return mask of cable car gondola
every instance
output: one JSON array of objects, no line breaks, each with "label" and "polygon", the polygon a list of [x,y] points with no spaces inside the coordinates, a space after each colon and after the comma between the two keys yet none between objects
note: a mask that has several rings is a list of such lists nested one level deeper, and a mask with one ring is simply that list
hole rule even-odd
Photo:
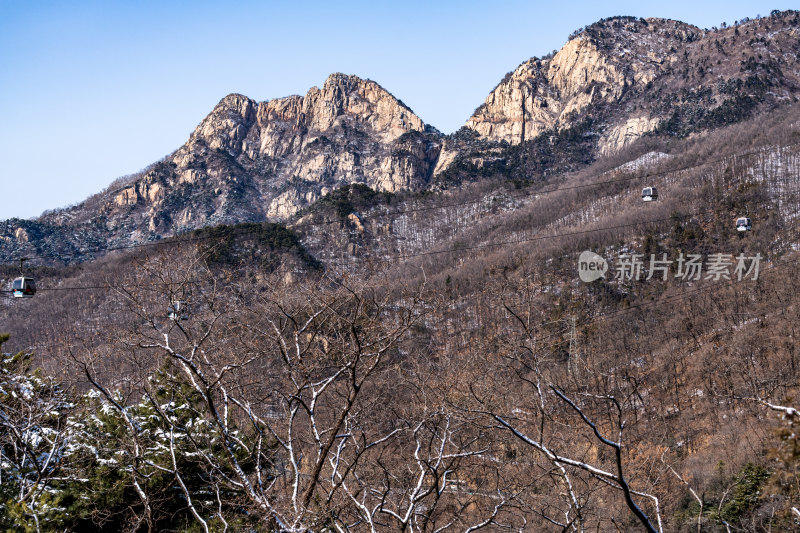
[{"label": "cable car gondola", "polygon": [[656,187],[646,187],[642,189],[642,200],[646,202],[658,200],[658,193]]},{"label": "cable car gondola", "polygon": [[29,277],[21,276],[14,279],[12,283],[12,293],[15,298],[30,298],[34,296],[36,292],[35,280]]},{"label": "cable car gondola", "polygon": [[168,313],[168,319],[175,321],[184,321],[189,319],[190,315],[190,306],[188,302],[184,301],[176,300],[169,306]]},{"label": "cable car gondola", "polygon": [[736,221],[736,227],[737,231],[741,232],[750,231],[752,228],[751,218],[747,217],[739,217]]}]

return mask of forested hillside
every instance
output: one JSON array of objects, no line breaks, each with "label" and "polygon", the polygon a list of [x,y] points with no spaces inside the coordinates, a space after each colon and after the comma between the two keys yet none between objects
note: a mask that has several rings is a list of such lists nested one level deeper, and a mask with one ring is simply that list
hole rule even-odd
[{"label": "forested hillside", "polygon": [[[422,187],[390,189],[346,180],[281,220],[229,220],[158,240],[82,243],[79,261],[57,248],[40,246],[25,268],[39,289],[33,298],[0,298],[0,419],[0,528],[10,531],[470,532],[475,531],[800,531],[800,358],[797,340],[800,311],[800,107],[791,99],[777,98],[734,119],[679,132],[659,127],[611,151],[600,151],[586,122],[511,143],[463,130],[446,138],[420,124],[390,142],[424,145],[435,137],[442,154],[456,145],[460,154]],[[587,250],[606,262],[604,277],[582,282],[579,259]],[[612,19],[583,30],[594,40],[615,27]],[[17,256],[8,256],[0,277],[10,279],[18,274]],[[778,14],[757,24],[792,25],[791,13]],[[642,201],[645,187],[657,187],[657,201]],[[736,229],[739,218],[751,220],[749,232]],[[411,156],[398,150],[386,157],[398,161]]]}]

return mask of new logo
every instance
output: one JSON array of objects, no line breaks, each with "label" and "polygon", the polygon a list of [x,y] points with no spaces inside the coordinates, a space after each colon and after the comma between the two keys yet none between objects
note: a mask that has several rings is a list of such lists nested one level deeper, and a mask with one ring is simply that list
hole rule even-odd
[{"label": "new logo", "polygon": [[579,257],[578,266],[579,275],[581,280],[588,283],[604,277],[604,275],[608,270],[608,264],[602,256],[590,251],[583,251]]}]

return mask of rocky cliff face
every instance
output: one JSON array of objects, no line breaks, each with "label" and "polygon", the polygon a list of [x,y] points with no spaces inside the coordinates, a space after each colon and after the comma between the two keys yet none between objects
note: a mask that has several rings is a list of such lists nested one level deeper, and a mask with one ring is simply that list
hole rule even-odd
[{"label": "rocky cliff face", "polygon": [[[548,130],[568,128],[589,117],[593,120],[599,153],[616,151],[642,135],[663,126],[669,128],[669,121],[689,112],[696,124],[722,106],[743,108],[753,103],[742,99],[761,100],[791,98],[798,92],[798,61],[797,53],[798,19],[796,12],[787,12],[709,32],[681,22],[661,19],[636,19],[632,17],[616,17],[593,24],[575,35],[552,57],[527,60],[502,80],[465,124],[486,139],[520,144]],[[709,122],[725,123],[725,117],[710,115]],[[728,110],[723,107],[718,114],[723,116]]]},{"label": "rocky cliff face", "polygon": [[57,224],[99,224],[118,239],[136,242],[213,224],[270,219],[285,219],[335,188],[354,183],[362,183],[376,190],[392,192],[422,187],[426,184],[438,159],[440,133],[426,125],[410,109],[375,82],[341,74],[332,74],[320,88],[314,87],[304,96],[292,96],[259,103],[239,94],[227,95],[197,127],[186,143],[172,154],[129,182],[94,197],[74,208],[46,215],[41,222]]},{"label": "rocky cliff face", "polygon": [[626,88],[638,80],[645,83],[654,77],[653,68],[644,69],[644,65],[631,66],[629,71],[615,58],[602,53],[595,42],[583,35],[568,42],[552,59],[532,59],[522,64],[497,86],[487,98],[485,102],[467,122],[467,126],[487,138],[518,144],[531,139],[562,122],[566,123],[573,116],[594,105],[619,99]]}]

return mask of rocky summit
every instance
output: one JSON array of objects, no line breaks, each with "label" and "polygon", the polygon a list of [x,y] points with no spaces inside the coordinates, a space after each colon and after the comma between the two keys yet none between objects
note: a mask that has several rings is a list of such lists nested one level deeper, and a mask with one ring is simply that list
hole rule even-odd
[{"label": "rocky summit", "polygon": [[600,21],[579,31],[556,53],[548,57],[530,59],[505,76],[465,125],[485,138],[517,144],[523,143],[549,130],[573,127],[590,117],[594,124],[599,153],[611,153],[649,132],[659,131],[679,135],[684,129],[728,124],[767,100],[771,105],[794,98],[800,86],[797,52],[800,32],[797,12],[785,12],[757,20],[748,20],[730,27],[706,30],[678,21],[652,18],[616,17]]},{"label": "rocky summit", "polygon": [[[314,87],[304,96],[293,96],[258,102],[239,94],[226,95],[199,124],[186,143],[169,156],[71,208],[48,212],[35,221],[9,220],[0,230],[6,247],[21,248],[37,247],[35,252],[80,253],[81,249],[140,242],[211,225],[270,219],[285,219],[340,186],[356,183],[387,192],[424,187],[430,177],[439,154],[441,134],[424,124],[408,107],[375,82],[339,73],[329,76],[321,88]],[[73,228],[63,239],[53,239],[62,227]]]},{"label": "rocky summit", "polygon": [[[259,103],[237,94],[226,96],[197,128],[187,143],[170,158],[177,184],[215,182],[218,199],[208,203],[199,211],[181,213],[181,223],[193,226],[192,219],[197,216],[204,222],[210,217],[223,217],[236,212],[243,189],[247,189],[248,197],[258,201],[249,208],[265,217],[285,218],[343,184],[362,183],[378,190],[392,192],[424,185],[437,158],[439,146],[424,135],[427,126],[409,108],[376,83],[353,76],[333,73],[320,88],[314,87],[304,97],[292,96]],[[209,165],[210,160],[221,158],[220,164]]]},{"label": "rocky summit", "polygon": [[286,218],[338,187],[353,183],[362,183],[375,189],[391,192],[424,185],[437,158],[439,146],[426,131],[426,125],[407,107],[375,82],[341,74],[332,74],[320,88],[314,87],[304,96],[292,96],[258,103],[240,94],[227,95],[197,127],[186,143],[170,156],[130,183],[106,194],[101,211],[108,218],[143,236],[147,233],[168,233],[218,223],[267,218]]}]

